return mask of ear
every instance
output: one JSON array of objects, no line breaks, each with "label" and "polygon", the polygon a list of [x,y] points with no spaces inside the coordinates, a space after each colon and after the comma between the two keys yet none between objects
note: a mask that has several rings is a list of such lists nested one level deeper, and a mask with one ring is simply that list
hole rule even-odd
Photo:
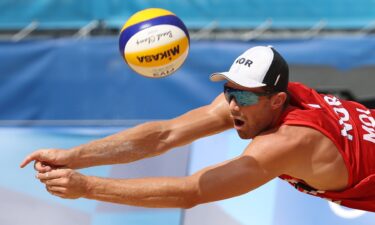
[{"label": "ear", "polygon": [[272,95],[271,102],[271,107],[274,111],[275,110],[279,108],[282,108],[286,100],[287,96],[288,95],[284,92],[280,92],[278,93],[273,96]]}]

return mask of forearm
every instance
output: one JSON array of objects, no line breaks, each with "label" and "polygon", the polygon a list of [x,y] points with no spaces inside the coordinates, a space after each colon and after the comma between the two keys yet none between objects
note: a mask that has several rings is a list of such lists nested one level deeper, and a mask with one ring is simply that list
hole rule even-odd
[{"label": "forearm", "polygon": [[135,127],[86,144],[78,146],[70,150],[73,156],[70,164],[69,165],[70,168],[83,168],[92,166],[114,164],[126,163],[153,156],[160,154],[168,149],[167,140],[168,136],[168,132],[164,127],[162,122],[153,122],[147,123]]},{"label": "forearm", "polygon": [[190,176],[178,178],[166,177],[162,177],[135,179],[127,179],[121,180],[92,177],[86,177],[87,189],[83,197],[97,200],[144,207],[157,207],[190,208],[199,204],[216,201],[240,195],[254,189],[267,181],[270,178],[264,178],[261,173],[253,170],[252,160],[247,157],[239,157],[216,165],[208,167],[197,172]]},{"label": "forearm", "polygon": [[189,208],[195,205],[195,201],[197,194],[197,189],[194,184],[189,178],[177,178],[161,177],[155,178],[127,179],[122,180],[92,177],[87,177],[87,192],[83,197],[96,200],[131,205],[136,206],[162,208]]},{"label": "forearm", "polygon": [[79,146],[72,150],[73,159],[68,168],[81,168],[91,166],[132,162],[144,158],[158,155],[172,148],[190,143],[196,139],[217,133],[229,129],[233,125],[229,115],[228,106],[222,94],[212,102],[214,103],[188,112],[180,116],[170,120],[153,122],[143,124],[131,129],[108,137],[103,139]]}]

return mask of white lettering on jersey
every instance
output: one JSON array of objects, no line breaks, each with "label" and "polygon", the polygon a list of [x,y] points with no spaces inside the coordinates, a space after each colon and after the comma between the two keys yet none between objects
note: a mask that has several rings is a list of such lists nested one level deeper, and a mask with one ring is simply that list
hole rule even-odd
[{"label": "white lettering on jersey", "polygon": [[353,136],[349,133],[352,129],[353,131],[353,127],[349,122],[350,118],[349,116],[349,112],[343,107],[341,102],[336,97],[332,96],[324,96],[324,100],[331,106],[333,106],[333,109],[335,113],[339,116],[339,124],[340,124],[342,128],[341,130],[341,134],[344,138],[345,137],[350,140],[353,140]]},{"label": "white lettering on jersey", "polygon": [[375,121],[371,114],[370,110],[365,110],[357,108],[357,112],[364,113],[359,115],[360,122],[361,120],[363,130],[367,132],[368,133],[363,135],[363,139],[370,142],[375,143]]}]

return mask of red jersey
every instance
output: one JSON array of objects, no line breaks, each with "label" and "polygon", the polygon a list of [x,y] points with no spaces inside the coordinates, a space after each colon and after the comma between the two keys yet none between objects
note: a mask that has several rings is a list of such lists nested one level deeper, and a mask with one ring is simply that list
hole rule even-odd
[{"label": "red jersey", "polygon": [[337,192],[333,191],[323,191],[317,190],[309,186],[302,180],[286,175],[279,176],[290,183],[300,191],[327,199],[336,203],[349,207],[375,212],[375,110],[370,110],[358,103],[350,101],[339,100],[336,96],[319,94],[314,90],[299,83],[293,83],[291,82],[288,87],[291,99],[290,103],[291,107],[281,116],[280,125],[300,125],[309,127],[319,131],[330,139],[334,143],[341,154],[345,162],[349,176],[348,186],[345,190]]}]

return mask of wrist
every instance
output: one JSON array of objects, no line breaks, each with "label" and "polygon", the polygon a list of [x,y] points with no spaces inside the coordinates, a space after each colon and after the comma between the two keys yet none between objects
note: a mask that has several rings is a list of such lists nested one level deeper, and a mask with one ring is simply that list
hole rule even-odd
[{"label": "wrist", "polygon": [[66,151],[67,157],[67,164],[66,164],[68,168],[72,169],[76,169],[83,168],[76,162],[79,162],[78,158],[79,159],[80,150],[77,146],[77,148],[73,148],[69,150]]},{"label": "wrist", "polygon": [[84,192],[82,196],[83,197],[89,199],[91,199],[92,194],[93,190],[94,177],[90,176],[84,176]]}]

